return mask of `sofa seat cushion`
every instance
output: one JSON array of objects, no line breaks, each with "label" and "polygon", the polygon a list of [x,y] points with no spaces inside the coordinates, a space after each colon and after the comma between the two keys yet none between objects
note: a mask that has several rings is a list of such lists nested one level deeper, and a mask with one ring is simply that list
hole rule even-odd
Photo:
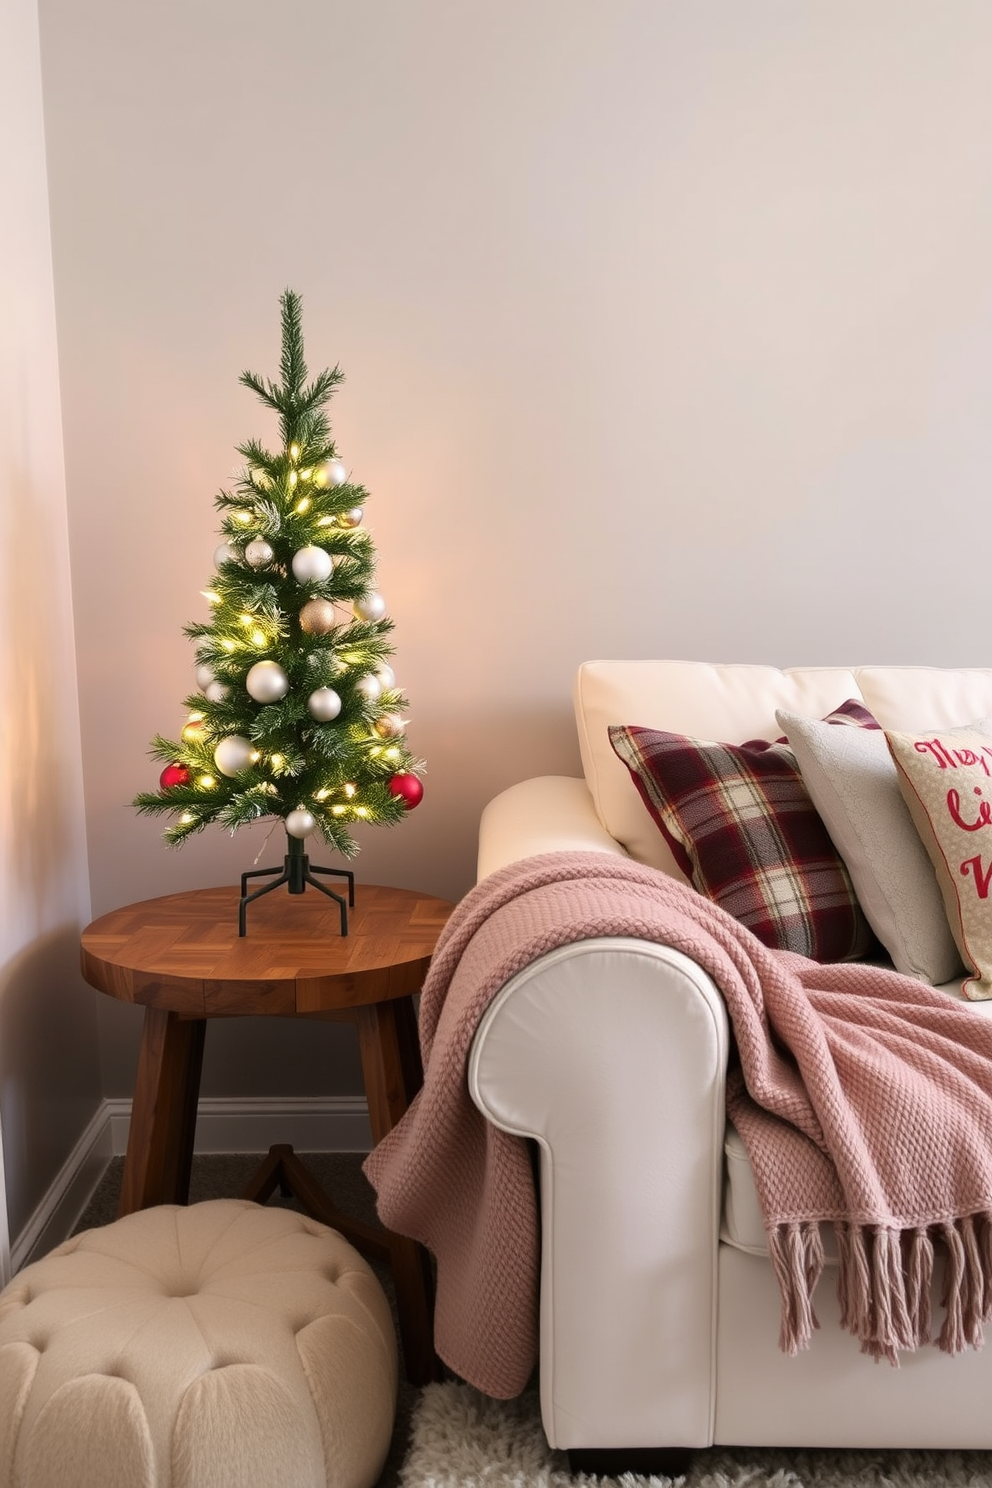
[{"label": "sofa seat cushion", "polygon": [[[753,1172],[744,1143],[732,1123],[727,1121],[724,1144],[723,1206],[720,1236],[721,1241],[752,1254],[768,1255],[767,1244]],[[828,1262],[835,1261],[837,1253],[831,1226],[823,1226],[824,1253]],[[939,989],[959,1001],[966,1000],[963,981],[957,979]],[[968,1003],[976,1015],[992,1018],[992,1001]]]}]

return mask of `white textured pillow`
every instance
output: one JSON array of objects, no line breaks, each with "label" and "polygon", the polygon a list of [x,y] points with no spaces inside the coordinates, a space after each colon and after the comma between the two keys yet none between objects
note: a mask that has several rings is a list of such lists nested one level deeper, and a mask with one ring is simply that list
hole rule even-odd
[{"label": "white textured pillow", "polygon": [[[930,984],[942,984],[962,974],[961,958],[947,919],[943,898],[931,859],[919,836],[899,786],[898,774],[883,732],[879,729],[839,728],[779,709],[775,716],[796,755],[803,781],[817,810],[846,865],[864,914],[898,970]],[[992,732],[989,720],[982,720],[969,729]]]}]

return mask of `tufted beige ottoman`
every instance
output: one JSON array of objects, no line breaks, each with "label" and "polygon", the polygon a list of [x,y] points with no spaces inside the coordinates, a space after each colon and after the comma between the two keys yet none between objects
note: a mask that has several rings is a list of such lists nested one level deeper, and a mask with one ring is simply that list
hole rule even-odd
[{"label": "tufted beige ottoman", "polygon": [[337,1232],[293,1212],[233,1199],[149,1209],[76,1237],[21,1272],[0,1295],[0,1488],[326,1488],[369,1488],[381,1470],[391,1438],[396,1404],[397,1350],[389,1304],[368,1265]]}]

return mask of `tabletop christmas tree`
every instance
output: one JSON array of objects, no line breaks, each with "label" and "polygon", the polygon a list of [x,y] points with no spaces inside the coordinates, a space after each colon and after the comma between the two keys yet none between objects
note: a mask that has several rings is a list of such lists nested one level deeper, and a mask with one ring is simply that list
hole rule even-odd
[{"label": "tabletop christmas tree", "polygon": [[[246,463],[230,489],[215,497],[223,540],[214,553],[215,572],[205,593],[211,619],[184,627],[194,644],[197,691],[183,701],[189,713],[178,741],[155,736],[150,753],[164,764],[157,791],[139,793],[132,802],[140,812],[175,814],[163,836],[174,846],[215,821],[233,831],[267,816],[283,820],[287,838],[283,867],[243,873],[239,932],[244,935],[246,903],[285,882],[294,894],[311,884],[340,903],[342,934],[347,934],[346,901],[313,875],[344,876],[353,903],[353,877],[347,870],[311,866],[304,842],[315,833],[345,858],[359,851],[349,829],[355,822],[395,823],[422,798],[421,762],[411,755],[404,736],[406,701],[390,668],[392,621],[375,586],[375,545],[362,525],[368,492],[352,480],[336,449],[324,408],[343,373],[336,367],[307,381],[299,296],[288,290],[282,296],[282,351],[279,383],[245,372],[239,380],[279,417],[280,448],[274,454],[254,439],[237,448]],[[249,895],[246,880],[267,875],[275,880]]]}]

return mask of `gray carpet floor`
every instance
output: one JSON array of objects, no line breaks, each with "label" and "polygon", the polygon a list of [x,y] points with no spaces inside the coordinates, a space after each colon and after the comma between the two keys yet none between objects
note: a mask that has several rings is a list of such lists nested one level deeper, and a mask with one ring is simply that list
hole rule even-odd
[{"label": "gray carpet floor", "polygon": [[[341,1211],[372,1224],[376,1223],[373,1191],[361,1171],[364,1154],[342,1153],[301,1154],[306,1164]],[[263,1154],[200,1155],[194,1158],[190,1190],[190,1202],[237,1196],[263,1159]],[[389,1455],[376,1488],[399,1488],[399,1471],[409,1446],[411,1417],[420,1392],[405,1380],[401,1349],[399,1394],[396,1420]],[[76,1232],[110,1223],[116,1218],[123,1168],[123,1158],[113,1159],[76,1226]],[[389,1300],[395,1316],[395,1294],[389,1267],[370,1262]],[[275,1193],[269,1204],[299,1209],[298,1201]]]}]

